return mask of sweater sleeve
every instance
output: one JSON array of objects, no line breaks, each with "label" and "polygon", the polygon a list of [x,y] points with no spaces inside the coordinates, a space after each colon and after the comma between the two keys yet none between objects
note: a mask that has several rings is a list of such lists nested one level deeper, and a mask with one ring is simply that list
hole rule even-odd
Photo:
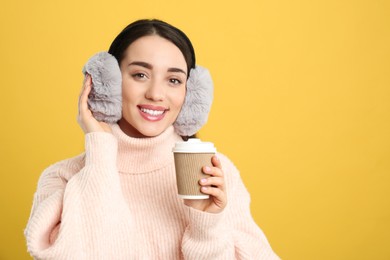
[{"label": "sweater sleeve", "polygon": [[221,154],[218,155],[221,162],[225,176],[225,180],[228,203],[223,212],[218,214],[211,214],[188,208],[189,214],[189,224],[185,232],[182,243],[182,250],[185,259],[279,259],[272,249],[264,234],[254,221],[250,212],[250,197],[241,179],[238,171],[231,161]]},{"label": "sweater sleeve", "polygon": [[90,133],[85,136],[85,161],[80,157],[55,164],[44,171],[40,178],[34,198],[33,207],[25,232],[28,251],[35,259],[109,259],[115,251],[115,259],[123,259],[119,252],[124,252],[123,247],[130,247],[136,248],[134,236],[134,225],[128,208],[122,195],[118,172],[116,168],[117,142],[113,135],[106,133]]}]

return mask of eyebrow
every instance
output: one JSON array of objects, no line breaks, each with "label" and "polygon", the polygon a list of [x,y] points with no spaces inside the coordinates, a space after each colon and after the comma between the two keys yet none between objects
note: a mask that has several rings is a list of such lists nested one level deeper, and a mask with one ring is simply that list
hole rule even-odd
[{"label": "eyebrow", "polygon": [[[154,67],[150,64],[145,62],[139,61],[135,61],[128,64],[128,67],[132,65],[135,65],[143,67],[148,69],[152,69]],[[175,72],[184,73],[182,74],[187,75],[185,71],[179,68],[174,68],[174,67],[172,68],[168,68],[168,72]]]},{"label": "eyebrow", "polygon": [[184,73],[182,74],[187,75],[185,72],[186,71],[181,70],[183,69],[177,68],[170,68],[169,67],[168,72],[175,72]]}]

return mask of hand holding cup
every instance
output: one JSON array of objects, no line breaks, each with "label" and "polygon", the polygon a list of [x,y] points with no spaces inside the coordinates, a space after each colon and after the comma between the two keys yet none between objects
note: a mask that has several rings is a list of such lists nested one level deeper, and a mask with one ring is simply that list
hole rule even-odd
[{"label": "hand holding cup", "polygon": [[186,142],[178,142],[173,150],[174,154],[177,181],[179,197],[183,198],[186,205],[205,212],[214,213],[220,213],[225,207],[227,202],[225,190],[224,177],[221,164],[217,157],[215,156],[216,150],[213,144],[208,142],[202,142],[198,139],[190,139]]},{"label": "hand holding cup", "polygon": [[209,199],[199,200],[184,200],[185,205],[190,206],[196,209],[207,212],[212,213],[221,213],[226,206],[227,202],[227,198],[225,190],[224,174],[223,173],[221,164],[219,160],[216,156],[213,156],[211,162],[212,160],[213,167],[207,166],[203,167],[203,172],[210,176],[202,179],[198,182],[202,187],[201,189],[202,193],[210,195]]}]

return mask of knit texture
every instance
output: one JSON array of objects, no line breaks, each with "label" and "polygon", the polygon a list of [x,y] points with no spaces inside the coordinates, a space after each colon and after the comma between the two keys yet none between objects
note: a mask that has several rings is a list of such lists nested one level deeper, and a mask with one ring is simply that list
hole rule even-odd
[{"label": "knit texture", "polygon": [[249,208],[250,198],[234,165],[223,154],[217,154],[222,164],[227,188],[228,204],[222,213],[216,214],[202,212],[186,206],[177,194],[176,180],[172,148],[175,142],[182,141],[171,126],[159,136],[152,138],[132,138],[123,133],[117,124],[112,124],[113,134],[97,132],[86,134],[85,153],[73,158],[59,162],[47,168],[40,177],[34,199],[31,215],[25,230],[28,251],[36,259],[197,259],[279,259],[272,250],[266,238],[251,216]]}]

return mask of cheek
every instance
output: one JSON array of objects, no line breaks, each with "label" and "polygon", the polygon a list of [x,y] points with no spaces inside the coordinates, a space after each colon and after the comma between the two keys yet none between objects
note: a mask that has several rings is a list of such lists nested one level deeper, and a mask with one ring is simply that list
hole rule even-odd
[{"label": "cheek", "polygon": [[178,91],[173,99],[173,102],[171,103],[175,104],[173,105],[179,109],[181,109],[182,105],[184,104],[186,92],[185,88],[182,90]]},{"label": "cheek", "polygon": [[130,76],[127,74],[123,72],[122,73],[122,96],[124,99],[128,99],[134,94],[131,92],[134,92],[134,87],[132,87],[133,83]]},{"label": "cheek", "polygon": [[136,88],[132,87],[128,82],[122,82],[122,97],[123,101],[129,102],[130,101],[136,97]]}]

